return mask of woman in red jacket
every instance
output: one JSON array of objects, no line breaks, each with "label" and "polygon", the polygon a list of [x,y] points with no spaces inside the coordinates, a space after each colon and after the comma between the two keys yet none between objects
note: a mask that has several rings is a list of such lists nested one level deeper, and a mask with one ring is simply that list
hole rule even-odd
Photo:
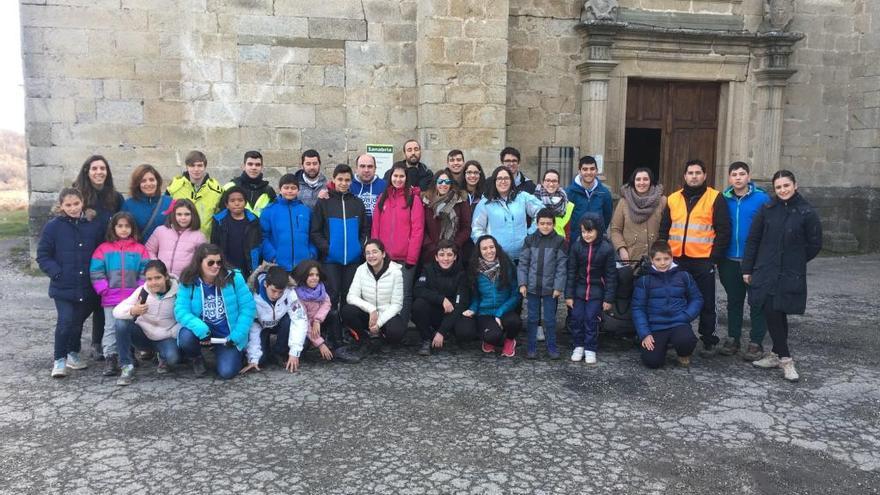
[{"label": "woman in red jacket", "polygon": [[424,210],[418,187],[409,187],[406,182],[406,166],[401,163],[393,166],[390,172],[390,182],[379,198],[374,210],[370,237],[380,239],[386,247],[388,257],[403,266],[404,295],[403,308],[400,315],[405,324],[409,324],[413,284],[424,235]]}]

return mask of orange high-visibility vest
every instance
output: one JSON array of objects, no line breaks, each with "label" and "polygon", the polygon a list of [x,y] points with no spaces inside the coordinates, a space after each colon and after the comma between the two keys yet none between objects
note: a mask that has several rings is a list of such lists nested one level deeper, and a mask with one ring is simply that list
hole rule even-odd
[{"label": "orange high-visibility vest", "polygon": [[683,194],[682,190],[677,191],[669,196],[667,201],[671,220],[668,242],[674,258],[684,255],[691,258],[709,258],[713,247],[716,234],[713,227],[713,207],[719,192],[709,186],[706,191],[689,213],[687,209],[687,201]]}]

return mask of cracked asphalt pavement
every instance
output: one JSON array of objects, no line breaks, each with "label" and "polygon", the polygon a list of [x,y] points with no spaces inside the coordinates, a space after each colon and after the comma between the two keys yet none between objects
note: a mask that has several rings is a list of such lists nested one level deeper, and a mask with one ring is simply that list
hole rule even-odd
[{"label": "cracked asphalt pavement", "polygon": [[[194,378],[187,366],[160,377],[151,363],[138,368],[133,386],[115,387],[115,378],[102,378],[100,362],[63,380],[50,379],[54,307],[46,295],[47,279],[23,272],[24,255],[9,248],[26,245],[23,239],[0,242],[0,315],[0,493],[358,493],[484,493],[769,494],[784,493],[861,494],[880,493],[880,307],[880,255],[817,259],[810,264],[808,315],[792,318],[791,348],[803,380],[795,384],[783,382],[780,370],[759,370],[737,357],[694,358],[691,369],[647,370],[640,365],[637,351],[629,342],[601,339],[598,367],[564,361],[484,358],[477,348],[445,351],[426,358],[417,356],[413,345],[375,355],[357,366],[321,362],[314,354],[305,358],[301,371],[291,375],[278,367],[229,381]],[[89,322],[82,345],[88,349]],[[718,334],[727,331],[722,317]]]}]

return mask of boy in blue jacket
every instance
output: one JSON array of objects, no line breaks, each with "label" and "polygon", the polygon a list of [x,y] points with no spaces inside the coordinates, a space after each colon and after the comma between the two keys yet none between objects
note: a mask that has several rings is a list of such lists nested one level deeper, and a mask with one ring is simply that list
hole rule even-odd
[{"label": "boy in blue jacket", "polygon": [[641,342],[641,359],[647,367],[654,369],[662,367],[665,363],[666,349],[671,344],[677,352],[679,366],[688,367],[690,363],[690,358],[697,344],[697,340],[690,323],[699,316],[703,302],[702,296],[692,276],[674,263],[670,246],[664,241],[657,241],[651,246],[649,253],[652,263],[650,270],[636,281],[632,301],[632,319]]},{"label": "boy in blue jacket", "polygon": [[280,195],[267,207],[261,212],[260,223],[262,234],[262,259],[277,264],[289,272],[304,259],[317,259],[317,250],[310,240],[310,234],[311,210],[298,199],[299,183],[294,174],[284,174],[279,181],[279,187]]},{"label": "boy in blue jacket", "polygon": [[[612,195],[608,189],[597,177],[599,172],[595,158],[587,155],[580,158],[578,166],[579,173],[566,190],[567,199],[572,202],[574,206],[571,217],[572,227],[576,226],[583,216],[589,212],[598,214],[604,222],[603,231],[599,233],[604,235],[604,230],[611,222],[613,207]],[[572,233],[572,238],[577,237],[576,233]]]}]

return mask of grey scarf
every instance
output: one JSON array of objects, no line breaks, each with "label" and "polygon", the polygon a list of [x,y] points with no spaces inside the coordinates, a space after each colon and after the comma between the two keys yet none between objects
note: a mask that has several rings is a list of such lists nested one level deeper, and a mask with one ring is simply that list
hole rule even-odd
[{"label": "grey scarf", "polygon": [[644,196],[640,195],[632,188],[627,183],[620,188],[621,196],[625,201],[629,211],[631,220],[637,224],[641,224],[647,221],[656,209],[658,205],[663,192],[662,185],[652,185]]}]

